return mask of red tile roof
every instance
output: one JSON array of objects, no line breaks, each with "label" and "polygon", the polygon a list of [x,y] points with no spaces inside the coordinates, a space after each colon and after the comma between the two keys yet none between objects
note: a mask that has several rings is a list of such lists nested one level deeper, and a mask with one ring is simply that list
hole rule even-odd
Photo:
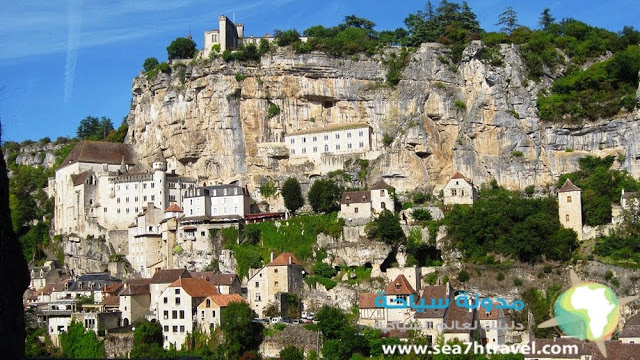
[{"label": "red tile roof", "polygon": [[119,300],[120,300],[119,296],[105,296],[107,297],[103,297],[101,304],[107,306],[119,306]]},{"label": "red tile roof", "polygon": [[236,302],[245,302],[241,295],[237,294],[224,294],[220,295],[211,295],[206,298],[210,299],[216,304],[220,307],[225,307],[229,305],[229,303]]},{"label": "red tile roof", "polygon": [[[477,316],[478,320],[496,320],[500,318],[501,313],[502,309],[497,309],[494,307],[501,304],[497,302],[495,302],[494,301],[492,310],[488,313],[485,308],[480,307],[477,311]],[[501,314],[504,316],[504,313]]]},{"label": "red tile roof", "polygon": [[191,297],[196,298],[200,298],[219,294],[216,288],[209,282],[204,279],[200,278],[179,278],[171,284],[170,283],[169,287],[180,287],[186,291]]},{"label": "red tile roof", "polygon": [[370,191],[351,191],[349,192],[343,192],[341,199],[341,204],[354,203],[371,203]]},{"label": "red tile roof", "polygon": [[448,329],[445,329],[444,332],[451,333],[468,333],[471,331],[467,329],[461,329],[464,325],[462,324],[470,324],[471,328],[474,325],[473,320],[473,312],[466,308],[460,307],[452,303],[449,307],[448,310],[445,323],[447,324]]},{"label": "red tile roof", "polygon": [[135,154],[131,145],[127,144],[84,140],[76,145],[65,159],[62,164],[63,167],[69,164],[77,162],[119,164],[124,160],[125,164],[131,165],[136,163],[136,159]]},{"label": "red tile roof", "polygon": [[401,274],[397,276],[395,280],[391,282],[386,291],[386,295],[403,295],[418,294],[413,288],[405,276]]},{"label": "red tile roof", "polygon": [[[446,299],[449,298],[450,306],[455,305],[452,298],[453,290],[450,288],[449,293],[447,296],[447,288],[449,284],[444,285],[440,285],[430,286],[425,287],[420,298],[424,299],[426,304],[431,304],[431,299],[443,299],[442,301],[446,302]],[[426,309],[422,312],[416,312],[415,318],[440,319],[444,318],[446,312],[446,308],[444,309]]]},{"label": "red tile roof", "polygon": [[361,293],[359,296],[359,309],[378,308],[375,304],[375,300],[378,295],[379,294],[373,293]]},{"label": "red tile roof", "polygon": [[450,178],[453,179],[462,179],[471,184],[472,183],[471,179],[466,177],[459,172],[457,172]]},{"label": "red tile roof", "polygon": [[215,286],[221,285],[224,286],[231,286],[236,280],[240,281],[239,280],[236,274],[215,274],[210,278],[210,282]]},{"label": "red tile roof", "polygon": [[282,253],[266,266],[277,266],[298,265],[302,266],[302,263],[296,258],[294,254],[290,253]]},{"label": "red tile roof", "polygon": [[107,287],[103,289],[103,292],[110,294],[116,294],[120,291],[121,291],[124,284],[122,283],[112,283],[104,286]]},{"label": "red tile roof", "polygon": [[168,212],[183,212],[183,211],[176,203],[172,203],[165,211],[165,213]]}]

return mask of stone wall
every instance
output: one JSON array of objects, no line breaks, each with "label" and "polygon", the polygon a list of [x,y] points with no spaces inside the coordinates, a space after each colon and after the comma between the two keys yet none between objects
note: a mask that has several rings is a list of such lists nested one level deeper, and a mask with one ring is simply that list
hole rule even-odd
[{"label": "stone wall", "polygon": [[110,333],[105,336],[104,343],[105,350],[107,358],[121,358],[126,357],[131,351],[133,347],[133,333]]}]

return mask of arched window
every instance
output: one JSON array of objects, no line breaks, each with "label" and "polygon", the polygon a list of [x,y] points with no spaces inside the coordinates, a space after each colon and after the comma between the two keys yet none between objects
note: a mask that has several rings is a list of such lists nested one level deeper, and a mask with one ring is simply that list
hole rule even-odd
[{"label": "arched window", "polygon": [[569,214],[566,214],[565,218],[566,222],[569,222],[570,218]]},{"label": "arched window", "polygon": [[567,196],[567,203],[571,203],[572,201],[572,197],[571,196]]}]

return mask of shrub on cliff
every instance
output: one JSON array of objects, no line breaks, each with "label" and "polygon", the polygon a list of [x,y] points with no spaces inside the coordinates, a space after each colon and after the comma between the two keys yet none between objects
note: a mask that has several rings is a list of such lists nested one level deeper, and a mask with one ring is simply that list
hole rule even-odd
[{"label": "shrub on cliff", "polygon": [[154,67],[159,64],[159,61],[154,57],[150,57],[146,59],[145,60],[143,64],[143,68],[145,72],[149,72],[149,71],[153,70]]},{"label": "shrub on cliff", "polygon": [[300,185],[297,179],[293,178],[288,178],[285,182],[282,188],[281,192],[284,200],[285,206],[290,211],[295,214],[296,211],[304,205],[304,197],[302,196],[301,189]]},{"label": "shrub on cliff", "polygon": [[173,41],[167,48],[168,58],[169,60],[178,59],[190,59],[194,57],[196,53],[196,43],[192,40],[188,38],[180,37]]}]

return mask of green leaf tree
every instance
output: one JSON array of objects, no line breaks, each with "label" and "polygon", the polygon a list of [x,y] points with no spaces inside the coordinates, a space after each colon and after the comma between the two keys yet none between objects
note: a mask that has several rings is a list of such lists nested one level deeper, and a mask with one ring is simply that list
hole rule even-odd
[{"label": "green leaf tree", "polygon": [[279,356],[281,360],[304,360],[304,355],[303,351],[299,349],[295,346],[292,345],[285,348],[280,351]]},{"label": "green leaf tree", "polygon": [[162,326],[157,322],[151,322],[145,319],[135,323],[135,328],[133,342],[133,347],[130,356],[132,358],[160,358],[164,357],[165,351],[163,347],[163,341]]},{"label": "green leaf tree", "polygon": [[297,30],[293,29],[289,29],[291,30],[281,31],[277,30],[274,32],[278,46],[286,46],[300,41],[300,35]]},{"label": "green leaf tree", "polygon": [[262,340],[262,325],[252,321],[255,315],[247,303],[241,302],[232,302],[227,307],[222,310],[222,316],[225,320],[222,325],[222,329],[224,336],[224,345],[227,355],[226,357],[230,359],[238,359],[243,353],[254,350],[257,350]]},{"label": "green leaf tree", "polygon": [[406,239],[397,215],[393,212],[385,209],[380,213],[378,217],[368,224],[365,229],[368,237],[384,242],[395,247],[405,243]]},{"label": "green leaf tree", "polygon": [[308,200],[310,204],[315,212],[330,212],[338,209],[338,201],[342,195],[342,191],[338,185],[332,180],[319,179],[314,182],[308,193]]},{"label": "green leaf tree", "polygon": [[154,69],[157,64],[158,66],[159,62],[156,57],[150,57],[146,59],[145,60],[143,64],[143,68],[145,72],[148,72]]},{"label": "green leaf tree", "polygon": [[180,37],[174,40],[167,48],[168,58],[169,60],[178,59],[189,59],[193,58],[196,53],[196,43],[192,40],[188,38]]},{"label": "green leaf tree", "polygon": [[297,179],[290,177],[285,182],[282,187],[281,191],[284,201],[285,207],[289,210],[295,215],[296,211],[304,205],[304,198],[302,194],[300,185]]},{"label": "green leaf tree", "polygon": [[63,357],[76,359],[91,358],[103,358],[106,356],[104,346],[93,331],[85,331],[84,326],[79,322],[72,322],[69,327],[68,332],[64,333],[60,335],[60,343]]}]

